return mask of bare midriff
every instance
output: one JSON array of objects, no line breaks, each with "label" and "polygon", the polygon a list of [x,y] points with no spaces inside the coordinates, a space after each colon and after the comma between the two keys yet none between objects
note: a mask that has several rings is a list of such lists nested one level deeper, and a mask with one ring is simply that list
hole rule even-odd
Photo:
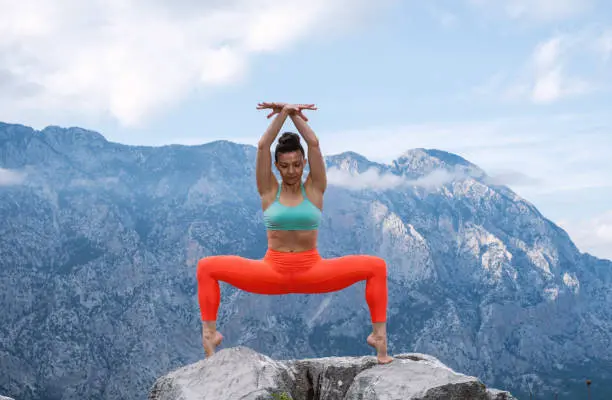
[{"label": "bare midriff", "polygon": [[267,231],[268,243],[268,247],[273,250],[284,252],[298,252],[311,250],[317,247],[318,230],[298,231],[278,231],[271,230]]}]

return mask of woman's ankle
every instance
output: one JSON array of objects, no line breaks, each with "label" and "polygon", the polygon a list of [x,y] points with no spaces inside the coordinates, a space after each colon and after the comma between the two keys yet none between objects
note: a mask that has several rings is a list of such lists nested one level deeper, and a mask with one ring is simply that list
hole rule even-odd
[{"label": "woman's ankle", "polygon": [[216,325],[216,321],[203,321],[203,332],[206,334],[214,334],[217,330]]},{"label": "woman's ankle", "polygon": [[376,322],[378,323],[373,323],[373,336],[378,337],[386,337],[386,322]]}]

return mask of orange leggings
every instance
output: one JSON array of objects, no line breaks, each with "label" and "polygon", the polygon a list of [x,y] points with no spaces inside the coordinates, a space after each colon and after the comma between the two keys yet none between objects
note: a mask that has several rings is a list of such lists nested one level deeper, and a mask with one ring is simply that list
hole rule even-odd
[{"label": "orange leggings", "polygon": [[268,249],[263,259],[257,260],[231,255],[208,256],[199,260],[197,267],[198,295],[202,321],[215,321],[220,303],[220,290],[219,281],[223,281],[242,290],[252,293],[271,295],[277,295],[293,293],[308,294],[338,291],[362,280],[366,280],[365,298],[370,310],[370,316],[373,323],[386,321],[387,303],[387,269],[385,259],[368,255],[351,255],[326,259],[322,258],[316,249],[300,252],[282,252]]}]

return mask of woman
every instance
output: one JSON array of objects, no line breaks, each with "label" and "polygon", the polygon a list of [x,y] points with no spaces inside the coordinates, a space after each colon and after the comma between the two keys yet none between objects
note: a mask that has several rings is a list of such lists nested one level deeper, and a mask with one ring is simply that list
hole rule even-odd
[{"label": "woman", "polygon": [[[203,345],[207,356],[211,356],[224,337],[216,330],[217,311],[220,303],[220,280],[247,292],[270,295],[296,293],[307,294],[339,291],[360,281],[366,280],[365,298],[369,307],[373,331],[367,338],[367,343],[376,349],[378,362],[385,365],[394,359],[387,354],[386,323],[387,301],[387,271],[385,261],[381,258],[368,255],[354,255],[325,259],[317,252],[317,233],[322,211],[323,197],[327,184],[325,166],[318,139],[308,124],[302,110],[317,110],[313,104],[260,103],[257,109],[273,109],[268,118],[278,113],[259,142],[256,160],[256,178],[258,191],[261,197],[268,240],[268,248],[263,260],[254,260],[232,255],[208,256],[199,260],[197,268],[198,295],[203,325],[202,335]],[[310,173],[302,184],[302,174],[307,161],[298,134],[285,132],[279,139],[275,152],[275,165],[282,178],[280,185],[273,173],[270,147],[289,116],[307,144]]]}]

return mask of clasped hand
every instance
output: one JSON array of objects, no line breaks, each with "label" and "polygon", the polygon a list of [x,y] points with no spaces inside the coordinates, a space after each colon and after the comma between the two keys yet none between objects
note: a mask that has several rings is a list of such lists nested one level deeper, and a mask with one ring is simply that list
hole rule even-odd
[{"label": "clasped hand", "polygon": [[274,110],[266,117],[270,118],[274,115],[283,111],[290,115],[296,115],[303,119],[304,121],[308,121],[308,118],[301,111],[306,109],[311,110],[317,110],[317,107],[313,104],[292,104],[277,102],[262,102],[258,104],[257,109],[270,109]]}]

